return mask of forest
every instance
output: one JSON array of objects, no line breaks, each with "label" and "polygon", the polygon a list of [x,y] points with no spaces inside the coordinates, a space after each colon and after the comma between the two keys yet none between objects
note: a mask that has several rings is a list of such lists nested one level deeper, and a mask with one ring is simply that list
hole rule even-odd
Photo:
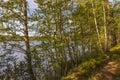
[{"label": "forest", "polygon": [[32,10],[30,4],[32,0],[0,0],[0,80],[120,80],[120,40],[120,1],[118,0],[108,1],[110,0],[34,0],[34,4],[36,4],[36,8]]}]

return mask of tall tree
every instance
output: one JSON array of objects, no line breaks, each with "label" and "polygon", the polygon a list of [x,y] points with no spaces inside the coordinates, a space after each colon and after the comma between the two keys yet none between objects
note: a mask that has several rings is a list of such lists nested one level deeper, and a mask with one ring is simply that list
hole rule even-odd
[{"label": "tall tree", "polygon": [[99,28],[98,30],[98,25],[96,17],[95,6],[94,2],[95,1],[91,0],[91,4],[93,9],[94,20],[96,29],[98,39],[101,50],[103,53],[102,46],[100,37]]},{"label": "tall tree", "polygon": [[[105,42],[104,40],[105,51],[106,51],[108,47],[107,42],[107,26],[106,28],[107,24],[106,19],[106,14],[105,3],[106,2],[102,1],[103,9],[104,22],[104,38]],[[108,1],[107,0],[107,2],[108,2]],[[107,5],[108,7],[108,4]]]},{"label": "tall tree", "polygon": [[[26,0],[20,0],[22,1],[17,0],[13,0],[9,1],[5,1],[7,2],[3,1],[4,2],[0,3],[0,7],[6,10],[6,12],[11,13],[4,16],[3,15],[3,19],[5,16],[7,20],[8,17],[8,22],[4,23],[9,25],[10,23],[9,22],[13,20],[11,19],[14,19],[12,23],[13,23],[13,25],[9,27],[12,27],[10,28],[10,32],[12,32],[12,31],[14,28],[13,29],[14,23],[15,25],[17,21],[18,23],[16,24],[21,24],[18,28],[19,29],[20,28],[21,30],[20,26],[23,28],[24,33],[22,34],[24,34],[24,38],[26,49],[25,48],[26,52],[25,55],[26,53],[26,59],[28,66],[27,64],[27,69],[29,76],[31,80],[36,80],[36,76],[35,78],[34,73],[33,71],[31,62],[32,62],[31,56],[30,45],[28,31],[28,17],[27,13],[28,15],[27,9],[28,11],[27,5],[28,7],[27,2]],[[11,15],[12,17],[13,18],[10,17]],[[15,27],[17,27],[16,25]],[[14,15],[16,16],[13,16]],[[12,35],[13,37],[13,34]]]},{"label": "tall tree", "polygon": [[28,21],[27,17],[28,19],[27,13],[28,15],[27,10],[27,1],[26,0],[22,0],[23,2],[23,21],[24,19],[23,23],[24,29],[23,27],[24,32],[25,42],[26,48],[27,62],[28,65],[27,65],[29,76],[30,74],[30,79],[32,80],[36,80],[36,76],[35,78],[34,73],[33,71],[31,61],[32,63],[31,56],[30,45],[28,31]]}]

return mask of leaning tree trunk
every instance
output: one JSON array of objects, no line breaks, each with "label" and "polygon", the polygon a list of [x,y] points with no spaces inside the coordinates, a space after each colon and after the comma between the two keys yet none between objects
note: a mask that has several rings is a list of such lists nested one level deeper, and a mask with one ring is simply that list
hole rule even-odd
[{"label": "leaning tree trunk", "polygon": [[23,5],[24,19],[23,23],[24,29],[24,35],[26,48],[27,64],[28,64],[27,67],[28,72],[30,76],[30,80],[36,80],[36,77],[35,77],[32,69],[31,58],[30,45],[28,31],[28,27],[27,23],[28,25],[27,14],[27,4],[26,0],[23,0]]}]

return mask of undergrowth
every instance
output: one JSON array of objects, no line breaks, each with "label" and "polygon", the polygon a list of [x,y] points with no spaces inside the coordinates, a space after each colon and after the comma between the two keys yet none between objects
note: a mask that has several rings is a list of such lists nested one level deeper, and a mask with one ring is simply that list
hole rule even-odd
[{"label": "undergrowth", "polygon": [[[78,66],[73,69],[71,69],[67,76],[61,78],[63,79],[60,80],[98,80],[96,76],[100,76],[103,74],[100,72],[100,68],[101,69],[110,61],[114,61],[118,63],[120,62],[120,44],[119,44],[115,46],[110,49],[109,52],[96,54],[87,54],[82,58],[81,62]],[[117,78],[116,76],[118,76],[119,78],[120,74],[119,68],[118,71],[117,70],[115,77]],[[98,74],[95,76],[93,75]],[[120,78],[118,79],[120,80]],[[95,77],[92,77],[93,76]]]},{"label": "undergrowth", "polygon": [[109,58],[107,54],[89,54],[85,55],[86,56],[82,59],[82,63],[78,66],[73,69],[69,72],[67,77],[63,77],[62,80],[78,80],[82,78],[86,78],[90,77],[95,70],[99,68],[101,67],[99,66],[103,66],[107,61],[108,63]]}]

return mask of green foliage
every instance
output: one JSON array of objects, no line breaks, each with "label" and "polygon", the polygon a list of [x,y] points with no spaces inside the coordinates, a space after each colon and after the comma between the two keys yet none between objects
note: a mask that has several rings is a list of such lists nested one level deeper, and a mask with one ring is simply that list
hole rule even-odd
[{"label": "green foliage", "polygon": [[106,58],[109,57],[105,54],[94,54],[91,56],[92,55],[88,55],[84,56],[84,58],[81,64],[75,68],[70,71],[67,77],[63,77],[62,80],[68,80],[73,78],[74,79],[77,77],[86,77],[86,78],[91,76],[94,71],[95,73],[95,70],[99,68],[105,64],[105,63],[108,59]]},{"label": "green foliage", "polygon": [[[120,30],[120,10],[119,12],[120,7],[120,3],[118,2],[113,3],[115,4],[109,4],[109,2],[105,2],[102,0],[35,0],[35,2],[38,6],[38,8],[33,12],[29,14],[29,0],[27,0],[28,2],[27,8],[26,10],[26,14],[24,14],[25,10],[22,9],[24,9],[23,4],[25,0],[8,0],[6,3],[5,0],[1,0],[0,5],[0,33],[3,34],[5,33],[10,35],[2,36],[0,34],[0,41],[25,41],[29,53],[31,51],[31,55],[25,54],[30,57],[32,58],[30,59],[26,59],[30,61],[30,63],[33,62],[29,60],[34,60],[33,68],[37,68],[39,70],[35,72],[36,76],[36,77],[41,76],[40,72],[45,77],[41,78],[44,80],[46,79],[59,80],[61,76],[66,75],[71,68],[77,65],[81,62],[81,63],[78,67],[71,71],[77,72],[75,73],[70,72],[72,78],[73,77],[78,76],[89,77],[95,69],[100,67],[104,65],[104,63],[108,61],[109,57],[113,60],[116,58],[118,58],[117,54],[112,55],[110,54],[103,54],[99,51],[107,51],[106,48],[111,48],[110,51],[113,52],[119,52],[119,50],[120,46],[118,45],[112,48],[110,46],[115,45],[120,42],[120,38],[119,34]],[[33,44],[33,47],[29,42],[29,38],[31,43],[33,41],[40,43],[41,44]],[[36,34],[32,36],[27,35],[29,32],[33,32]],[[108,39],[107,44],[105,44],[105,34],[107,35],[106,39]],[[17,33],[21,33],[26,34],[23,36],[17,35]],[[21,50],[20,52],[24,52],[24,48],[19,50]],[[28,30],[24,30],[28,28]],[[105,33],[105,29],[106,27],[106,31]],[[29,46],[30,48],[31,50],[29,50]],[[26,21],[26,26],[25,24]]]},{"label": "green foliage", "polygon": [[113,52],[111,51],[116,51],[120,50],[120,44],[117,44],[117,45],[111,48],[110,51]]}]

